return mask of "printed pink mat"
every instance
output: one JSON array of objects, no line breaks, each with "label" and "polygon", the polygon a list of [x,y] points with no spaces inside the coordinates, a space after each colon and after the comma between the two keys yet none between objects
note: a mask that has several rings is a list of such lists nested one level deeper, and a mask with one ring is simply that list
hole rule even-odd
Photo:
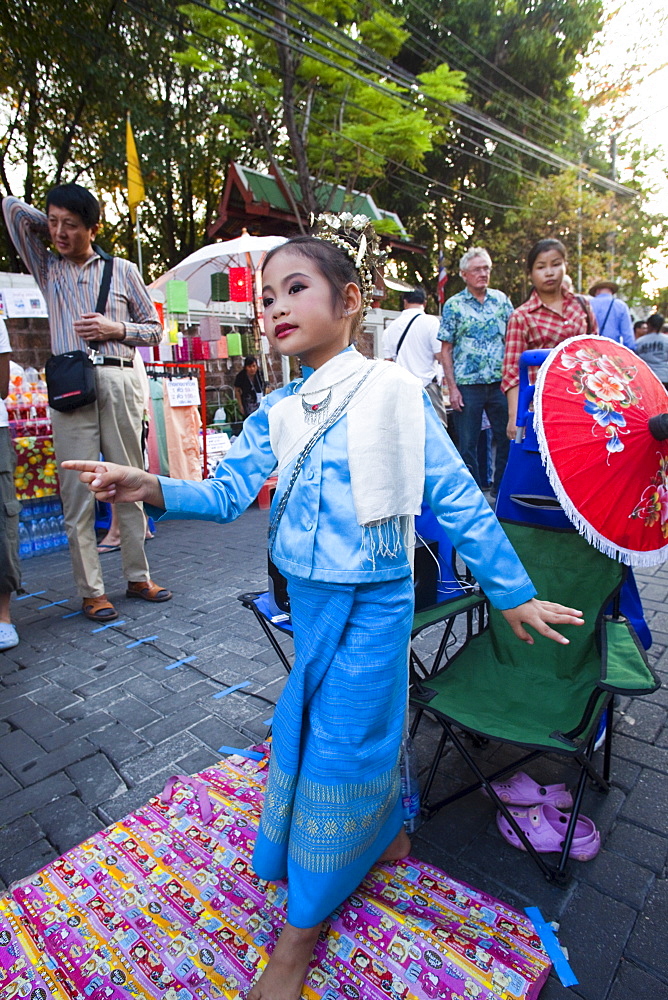
[{"label": "printed pink mat", "polygon": [[[270,955],[285,917],[286,883],[266,883],[255,877],[250,862],[262,802],[269,747],[261,745],[262,760],[233,756],[196,776],[195,788],[177,782],[168,805],[158,798],[59,858],[32,877],[15,884],[0,900],[0,997],[36,1000],[126,1000],[130,997],[187,1000],[242,997]],[[514,1000],[537,997],[551,966],[527,916],[411,857],[397,864],[376,866],[353,896],[336,912],[319,941],[303,994],[309,1000],[361,1000],[442,998],[446,1000]]]}]

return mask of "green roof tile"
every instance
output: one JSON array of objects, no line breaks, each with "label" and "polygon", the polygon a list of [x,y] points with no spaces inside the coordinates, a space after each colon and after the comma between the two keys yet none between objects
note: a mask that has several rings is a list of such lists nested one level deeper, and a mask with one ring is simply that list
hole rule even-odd
[{"label": "green roof tile", "polygon": [[[405,229],[398,216],[394,213],[378,208],[370,195],[355,191],[349,194],[343,186],[326,183],[317,185],[315,193],[319,207],[337,213],[348,210],[354,214],[363,214],[372,219],[390,219],[396,222],[401,232],[405,234]],[[255,201],[268,203],[271,207],[284,212],[291,212],[291,207],[284,196],[277,181],[273,176],[262,174],[257,171],[237,164],[237,168],[246,181]],[[294,175],[286,174],[286,179],[290,185],[297,205],[302,204],[301,192]]]}]

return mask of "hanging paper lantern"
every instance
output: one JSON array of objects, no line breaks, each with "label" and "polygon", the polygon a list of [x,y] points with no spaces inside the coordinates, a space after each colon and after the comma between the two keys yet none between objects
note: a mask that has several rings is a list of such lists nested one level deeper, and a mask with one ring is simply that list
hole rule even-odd
[{"label": "hanging paper lantern", "polygon": [[238,302],[251,302],[253,297],[252,282],[252,272],[250,268],[244,267],[230,267],[229,272],[230,296],[231,301]]}]

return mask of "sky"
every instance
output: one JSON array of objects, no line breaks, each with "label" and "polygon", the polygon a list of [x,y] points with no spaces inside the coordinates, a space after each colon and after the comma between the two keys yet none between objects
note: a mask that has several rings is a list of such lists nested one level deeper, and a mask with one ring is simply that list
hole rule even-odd
[{"label": "sky", "polygon": [[[656,151],[646,164],[648,178],[656,190],[647,204],[649,210],[668,215],[668,49],[662,40],[668,30],[668,5],[665,0],[604,0],[605,22],[576,82],[586,97],[611,85],[622,89],[615,99],[593,113],[605,119],[610,135],[617,133],[619,142],[637,142]],[[666,253],[656,253],[653,265],[649,270],[645,290],[649,297],[655,289],[668,286],[668,247]],[[617,178],[623,183],[629,172],[621,158]]]}]

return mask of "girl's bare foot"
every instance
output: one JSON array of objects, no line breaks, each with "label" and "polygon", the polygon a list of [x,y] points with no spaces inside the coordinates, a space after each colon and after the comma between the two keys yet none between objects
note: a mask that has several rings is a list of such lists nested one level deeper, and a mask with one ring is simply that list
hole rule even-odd
[{"label": "girl's bare foot", "polygon": [[322,924],[312,928],[297,928],[287,922],[262,974],[248,994],[248,1000],[299,1000],[307,971]]},{"label": "girl's bare foot", "polygon": [[378,860],[378,863],[398,861],[406,857],[410,853],[411,843],[409,838],[403,827],[394,839],[388,846]]}]

